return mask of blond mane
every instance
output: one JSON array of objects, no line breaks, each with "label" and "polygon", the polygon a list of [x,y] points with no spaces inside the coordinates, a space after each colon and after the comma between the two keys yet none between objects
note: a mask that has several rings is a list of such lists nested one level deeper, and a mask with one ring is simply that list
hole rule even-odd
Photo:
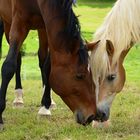
[{"label": "blond mane", "polygon": [[98,81],[100,77],[102,81],[105,77],[105,75],[110,69],[110,65],[108,56],[106,50],[106,40],[111,40],[114,46],[114,48],[113,63],[117,62],[120,55],[122,51],[127,49],[131,47],[132,44],[136,44],[135,43],[140,41],[140,0],[117,0],[117,1],[112,9],[108,14],[100,28],[96,31],[94,39],[94,41],[96,41],[100,40],[100,42],[98,45],[97,49],[91,52],[90,60],[92,73],[93,79],[95,83],[98,83]]}]

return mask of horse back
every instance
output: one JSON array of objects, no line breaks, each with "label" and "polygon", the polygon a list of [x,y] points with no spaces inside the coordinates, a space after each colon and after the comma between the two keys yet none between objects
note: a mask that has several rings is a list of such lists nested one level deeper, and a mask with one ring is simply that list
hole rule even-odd
[{"label": "horse back", "polygon": [[0,17],[2,17],[2,19],[8,22],[9,23],[10,23],[14,20],[15,16],[22,22],[26,23],[27,27],[28,25],[30,29],[35,29],[39,28],[44,27],[44,25],[42,17],[40,13],[39,6],[38,8],[37,0],[0,0]]},{"label": "horse back", "polygon": [[13,16],[15,13],[19,16],[16,17],[20,18],[21,21],[25,23],[27,23],[27,24],[30,28],[31,29],[35,29],[39,28],[44,27],[44,25],[42,17],[40,13],[40,11],[38,5],[37,0],[12,0],[12,2]]}]

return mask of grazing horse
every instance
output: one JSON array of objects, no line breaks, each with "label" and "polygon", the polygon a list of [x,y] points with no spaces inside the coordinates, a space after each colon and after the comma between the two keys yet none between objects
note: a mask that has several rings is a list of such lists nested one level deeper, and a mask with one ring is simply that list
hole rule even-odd
[{"label": "grazing horse", "polygon": [[[22,107],[24,103],[23,100],[23,90],[22,86],[20,73],[22,60],[21,57],[21,52],[19,52],[17,60],[17,68],[15,74],[15,84],[16,82],[15,89],[15,98],[13,102],[14,107]],[[5,29],[5,33],[8,44],[9,42],[9,34],[11,22],[9,25],[9,27],[5,22],[5,26],[2,20],[1,18],[0,20],[0,55],[1,57],[2,49],[2,38],[4,33],[4,29]],[[46,38],[43,39],[43,35],[40,35],[43,33],[39,33],[39,32],[38,30],[39,42],[40,47],[39,47],[40,49],[42,45],[42,48],[44,44],[45,45],[42,40],[45,40]],[[44,111],[40,113],[40,110],[39,113],[41,115],[47,115],[51,114],[46,110],[46,112],[44,108]],[[56,105],[52,98],[51,99],[51,108],[55,107]],[[38,55],[40,61],[40,54],[38,50]],[[42,66],[40,62],[40,69],[42,69]],[[11,16],[13,15],[8,15],[8,11],[7,13],[7,16]],[[1,16],[3,12],[1,12],[0,14]],[[50,114],[45,114],[48,112]],[[10,13],[10,9],[8,9],[9,11]],[[44,83],[42,83],[43,85],[44,87]],[[44,29],[45,31],[45,28]],[[43,79],[42,80],[43,82]]]},{"label": "grazing horse", "polygon": [[[32,0],[0,0],[0,7],[2,2],[4,2],[6,6],[10,1],[11,3],[12,18],[6,18],[5,14],[1,15],[2,19],[11,24],[9,35],[9,42],[10,46],[7,57],[2,66],[2,80],[0,92],[0,124],[3,124],[2,114],[6,106],[6,93],[8,85],[11,79],[16,71],[17,67],[17,60],[20,48],[30,29],[44,29],[44,24],[46,30],[42,39],[46,37],[46,41],[44,47],[41,46],[40,51],[41,62],[43,61],[44,66],[44,70],[42,69],[43,80],[45,85],[44,93],[42,99],[42,104],[45,108],[49,108],[51,103],[50,94],[50,87],[55,91],[75,114],[77,122],[84,125],[88,124],[94,119],[96,119],[96,104],[94,90],[94,85],[92,81],[91,72],[89,67],[88,58],[88,53],[85,45],[82,39],[78,19],[75,15],[72,9],[72,1],[70,0]],[[49,49],[50,53],[48,53],[48,45]],[[0,8],[5,8],[5,6]]]},{"label": "grazing horse", "polygon": [[123,66],[124,59],[127,54],[131,48],[134,44],[140,41],[140,0],[118,0],[115,4],[111,11],[108,14],[100,28],[96,31],[94,41],[99,41],[98,45],[92,48],[93,47],[89,48],[92,50],[90,58],[93,80],[95,84],[96,88],[96,99],[98,111],[100,111],[104,112],[104,120],[109,120],[110,108],[113,100],[117,93],[121,91],[124,85],[125,81],[125,70]]}]

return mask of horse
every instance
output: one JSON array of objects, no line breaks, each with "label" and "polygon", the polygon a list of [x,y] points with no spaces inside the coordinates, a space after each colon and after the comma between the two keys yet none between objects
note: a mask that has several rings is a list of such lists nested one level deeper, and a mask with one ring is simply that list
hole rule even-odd
[{"label": "horse", "polygon": [[[13,106],[17,108],[22,107],[24,106],[23,95],[23,89],[21,81],[21,77],[20,74],[22,61],[21,57],[22,57],[20,50],[18,55],[17,62],[17,68],[15,74],[15,98],[13,102]],[[0,21],[0,59],[2,56],[2,41],[3,35],[4,33],[5,32],[6,38],[8,43],[9,43],[9,30],[6,30],[11,28],[9,27],[10,25],[7,27],[7,25],[3,26],[5,25],[4,24],[1,18]],[[43,39],[43,38],[43,34],[42,36],[40,32],[40,35],[38,32],[38,37],[41,38],[42,38],[42,39],[39,39],[39,45],[42,46],[45,44],[41,43],[42,41],[43,40],[45,40],[45,38]],[[51,111],[50,113],[46,110],[44,108],[44,111],[38,112],[40,115],[50,115]],[[51,108],[56,108],[56,104],[52,98],[51,96]],[[38,52],[38,58],[40,58],[39,55],[40,57],[39,53],[39,49]],[[39,65],[40,69],[42,69],[42,67],[43,66]],[[44,86],[44,83],[41,84]],[[5,31],[4,30],[4,28],[5,26]],[[42,81],[43,83],[43,78]],[[40,46],[39,48],[41,48]],[[9,10],[10,12],[10,9]]]},{"label": "horse", "polygon": [[[31,1],[23,0],[11,0],[6,0],[0,0],[0,7],[4,3],[7,5],[11,3],[12,14],[11,18],[6,18],[5,14],[1,15],[2,20],[8,22],[6,23],[11,23],[9,34],[9,42],[10,46],[7,57],[2,66],[2,79],[0,93],[0,124],[3,125],[2,113],[5,109],[6,105],[5,98],[6,100],[6,93],[8,85],[16,70],[17,66],[17,60],[20,48],[30,29],[37,29],[41,30],[44,34],[42,39],[46,38],[44,47],[39,48],[40,56],[40,63],[43,64],[42,73],[43,80],[45,85],[45,88],[41,103],[48,109],[51,103],[50,94],[50,87],[54,90],[56,94],[60,96],[61,98],[70,109],[75,114],[76,122],[85,125],[89,124],[92,120],[96,119],[100,119],[100,114],[97,115],[97,110],[96,105],[94,88],[95,86],[92,81],[91,72],[89,67],[87,46],[84,42],[81,36],[81,32],[78,18],[75,15],[72,8],[72,0],[53,0],[49,1],[39,0],[29,0]],[[46,33],[40,29],[45,28]],[[0,8],[5,9],[5,6]]]},{"label": "horse", "polygon": [[110,109],[113,101],[116,95],[116,94],[120,92],[124,86],[125,81],[126,77],[125,74],[125,70],[123,66],[123,64],[125,57],[134,44],[139,42],[140,40],[140,22],[139,24],[140,16],[140,1],[138,0],[118,0],[113,7],[106,17],[103,23],[97,30],[94,35],[94,37],[93,41],[97,41],[99,42],[96,46],[92,47],[92,45],[89,49],[91,50],[90,61],[92,73],[93,80],[95,84],[96,90],[96,97],[97,107],[98,111],[102,111],[104,115],[104,117],[106,121],[109,119]]}]

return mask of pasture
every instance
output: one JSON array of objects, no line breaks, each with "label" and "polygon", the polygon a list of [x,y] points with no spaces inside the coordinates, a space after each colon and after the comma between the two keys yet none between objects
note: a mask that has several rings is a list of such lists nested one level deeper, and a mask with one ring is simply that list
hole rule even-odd
[{"label": "pasture", "polygon": [[[5,129],[0,132],[0,140],[16,140],[14,139],[23,140],[86,140],[100,140],[104,139],[109,140],[116,140],[120,139],[127,140],[136,140],[140,139],[140,54],[140,48],[138,45],[132,49],[127,56],[124,64],[125,66],[127,79],[123,90],[118,95],[113,103],[111,111],[111,118],[112,125],[108,128],[100,128],[96,129],[91,127],[91,125],[84,127],[79,125],[75,123],[74,116],[72,113],[56,94],[53,94],[54,99],[57,104],[57,109],[52,110],[52,116],[48,118],[49,117],[40,117],[37,115],[40,105],[41,95],[42,91],[41,80],[40,72],[38,64],[38,59],[36,54],[38,49],[38,39],[36,31],[31,31],[23,45],[26,55],[23,59],[22,68],[22,78],[24,93],[24,101],[25,105],[23,109],[13,109],[12,104],[14,97],[14,90],[15,82],[14,77],[10,82],[7,95],[7,107],[4,113]],[[87,40],[91,41],[94,32],[99,26],[102,22],[106,14],[112,7],[113,3],[106,2],[106,3],[86,1],[87,2],[81,1],[75,9],[75,11],[79,17],[81,25],[83,36]],[[4,38],[3,47],[3,57],[0,63],[1,66],[8,49],[8,46]]]}]

